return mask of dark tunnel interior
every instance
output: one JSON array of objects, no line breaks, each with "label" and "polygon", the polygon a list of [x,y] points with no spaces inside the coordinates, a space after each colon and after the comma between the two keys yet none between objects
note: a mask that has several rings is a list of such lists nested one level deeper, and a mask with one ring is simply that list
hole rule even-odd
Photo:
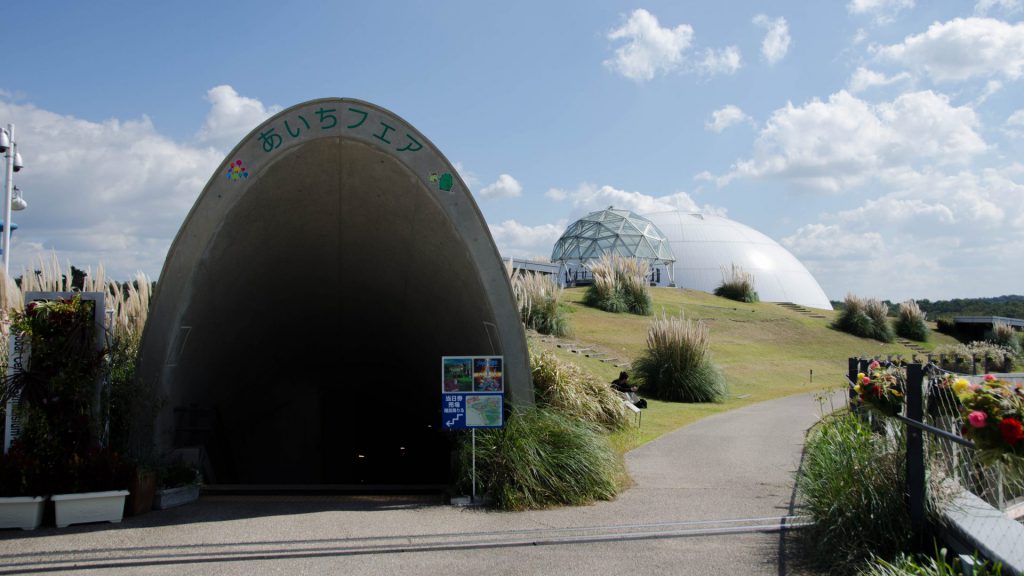
[{"label": "dark tunnel interior", "polygon": [[486,327],[495,320],[474,265],[454,226],[419,179],[395,159],[364,144],[344,139],[318,139],[302,145],[268,166],[228,214],[193,277],[191,302],[182,319],[189,333],[176,366],[174,402],[174,447],[203,446],[212,468],[211,484],[267,486],[407,486],[444,484],[452,481],[452,436],[440,429],[441,356],[502,353]]}]

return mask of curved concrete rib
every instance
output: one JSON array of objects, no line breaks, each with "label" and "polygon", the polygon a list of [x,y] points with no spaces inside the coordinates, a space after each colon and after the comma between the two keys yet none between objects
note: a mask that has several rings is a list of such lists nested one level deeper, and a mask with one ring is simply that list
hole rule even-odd
[{"label": "curved concrete rib", "polygon": [[253,131],[232,151],[204,189],[171,246],[158,283],[140,353],[139,375],[164,400],[155,430],[158,449],[164,452],[184,446],[203,445],[213,465],[214,482],[232,484],[423,484],[449,481],[450,436],[440,431],[441,355],[504,355],[507,400],[532,404],[527,346],[510,285],[488,228],[469,192],[452,166],[424,136],[392,113],[363,101],[331,98],[307,102],[281,112]]}]

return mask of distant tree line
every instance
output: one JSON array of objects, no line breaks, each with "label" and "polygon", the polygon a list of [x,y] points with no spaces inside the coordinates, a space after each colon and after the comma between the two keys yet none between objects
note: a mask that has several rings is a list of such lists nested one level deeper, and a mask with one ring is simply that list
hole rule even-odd
[{"label": "distant tree line", "polygon": [[[927,314],[928,319],[933,321],[943,318],[951,318],[955,316],[998,316],[1024,319],[1024,295],[1006,295],[997,297],[981,298],[960,298],[949,300],[943,300],[931,301],[927,299],[915,300],[918,307]],[[889,307],[890,315],[894,316],[898,314],[899,304],[886,300],[882,302]],[[840,310],[845,309],[845,301],[832,301],[833,308]]]}]

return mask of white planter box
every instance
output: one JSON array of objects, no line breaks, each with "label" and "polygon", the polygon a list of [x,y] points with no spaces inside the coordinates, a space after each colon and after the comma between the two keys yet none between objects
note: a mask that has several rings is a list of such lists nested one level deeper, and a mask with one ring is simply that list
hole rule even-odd
[{"label": "white planter box", "polygon": [[171,508],[190,503],[198,499],[200,491],[200,486],[196,484],[173,488],[158,489],[155,495],[153,508],[159,510]]},{"label": "white planter box", "polygon": [[46,498],[41,496],[35,497],[0,497],[0,528],[20,528],[24,530],[31,530],[41,526]]},{"label": "white planter box", "polygon": [[55,511],[56,527],[61,528],[73,524],[95,522],[107,522],[120,523],[123,517],[125,497],[130,493],[126,490],[82,493],[54,495],[50,498],[55,502]]}]

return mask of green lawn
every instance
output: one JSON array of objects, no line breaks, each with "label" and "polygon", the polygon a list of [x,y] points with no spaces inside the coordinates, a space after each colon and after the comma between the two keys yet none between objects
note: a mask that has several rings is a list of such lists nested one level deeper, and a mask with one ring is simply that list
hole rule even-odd
[{"label": "green lawn", "polygon": [[[902,355],[909,360],[915,352],[899,344],[886,344],[845,334],[827,327],[835,313],[830,311],[811,311],[826,318],[814,318],[772,303],[739,303],[702,292],[672,288],[651,288],[655,314],[677,315],[682,311],[686,318],[705,321],[710,329],[713,360],[723,371],[730,388],[730,398],[721,404],[686,404],[651,401],[644,413],[641,429],[619,433],[614,439],[617,447],[624,452],[678,428],[712,414],[771,399],[844,385],[847,361],[850,356]],[[573,332],[572,340],[628,362],[645,350],[647,330],[651,317],[608,313],[582,305],[584,288],[566,289],[563,298]],[[551,350],[564,359],[572,360],[604,382],[609,382],[618,375],[619,369],[610,364],[569,352],[530,334],[531,347]],[[931,341],[921,346],[930,350],[940,344],[956,342],[953,338],[933,332]]]}]

